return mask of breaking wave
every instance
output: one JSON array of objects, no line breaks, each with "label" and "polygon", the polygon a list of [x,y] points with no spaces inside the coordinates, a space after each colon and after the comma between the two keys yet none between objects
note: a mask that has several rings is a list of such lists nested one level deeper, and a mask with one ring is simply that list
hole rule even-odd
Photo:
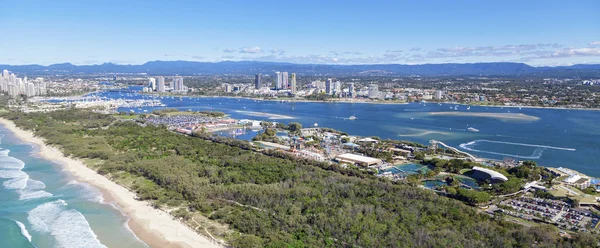
[{"label": "breaking wave", "polygon": [[16,191],[19,195],[19,200],[27,200],[48,197],[52,196],[52,194],[43,190],[46,186],[43,182],[31,179],[30,179],[28,174],[22,171],[25,165],[24,162],[7,154],[11,151],[7,149],[2,149],[0,152],[0,178],[5,179],[10,179],[3,182],[4,188]]},{"label": "breaking wave", "polygon": [[32,241],[32,237],[27,230],[24,224],[18,221],[15,221],[16,223],[19,227],[22,235],[26,238],[27,238],[30,243]]},{"label": "breaking wave", "polygon": [[58,200],[57,201],[49,202],[42,204],[30,211],[27,218],[33,229],[38,232],[51,234],[55,239],[58,247],[63,247],[67,248],[74,247],[85,247],[94,248],[98,247],[105,248],[100,242],[83,215],[79,212],[73,209],[68,209],[66,201]]}]

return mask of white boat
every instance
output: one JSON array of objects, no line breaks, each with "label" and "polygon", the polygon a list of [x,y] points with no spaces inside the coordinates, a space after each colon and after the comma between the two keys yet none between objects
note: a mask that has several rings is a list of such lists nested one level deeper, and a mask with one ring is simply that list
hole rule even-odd
[{"label": "white boat", "polygon": [[353,115],[348,118],[350,120],[356,120],[357,118],[357,117]]},{"label": "white boat", "polygon": [[318,123],[314,123],[313,126],[316,127],[318,126]]},{"label": "white boat", "polygon": [[481,131],[477,129],[472,127],[467,128],[467,131],[472,132],[477,132]]}]

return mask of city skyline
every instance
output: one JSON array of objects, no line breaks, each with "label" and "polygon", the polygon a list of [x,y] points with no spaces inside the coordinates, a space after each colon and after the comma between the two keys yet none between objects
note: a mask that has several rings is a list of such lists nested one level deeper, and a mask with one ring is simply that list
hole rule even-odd
[{"label": "city skyline", "polygon": [[[529,1],[524,3],[515,1],[491,2],[467,1],[456,3],[437,1],[422,2],[380,1],[370,4],[341,1],[291,3],[270,1],[248,3],[240,1],[179,1],[174,3],[152,2],[141,4],[131,1],[105,1],[101,3],[26,1],[7,0],[2,4],[6,12],[0,17],[5,35],[0,42],[0,63],[13,65],[36,64],[46,65],[67,62],[79,65],[101,64],[107,62],[119,64],[141,64],[148,61],[163,60],[178,60],[212,62],[225,61],[265,61],[307,64],[415,64],[438,63],[523,62],[534,66],[588,63],[600,63],[600,26],[595,18],[600,1],[583,1],[571,5],[558,1]],[[119,9],[137,9],[133,12],[124,12]]]}]

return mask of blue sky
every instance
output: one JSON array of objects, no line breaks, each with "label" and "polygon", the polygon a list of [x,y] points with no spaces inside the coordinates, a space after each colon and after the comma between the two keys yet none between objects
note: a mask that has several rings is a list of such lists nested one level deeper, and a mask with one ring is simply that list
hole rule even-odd
[{"label": "blue sky", "polygon": [[0,0],[2,32],[0,38],[0,64],[47,64],[69,62],[76,64],[95,64],[107,62],[122,64],[137,64],[155,60],[183,60],[196,61],[249,60],[301,63],[352,64],[398,63],[405,64],[495,62],[504,61],[523,62],[533,65],[565,65],[579,63],[600,63],[600,0],[564,1],[511,1],[445,1],[366,1],[338,0],[270,1],[184,0],[162,1],[101,0],[95,1]]}]

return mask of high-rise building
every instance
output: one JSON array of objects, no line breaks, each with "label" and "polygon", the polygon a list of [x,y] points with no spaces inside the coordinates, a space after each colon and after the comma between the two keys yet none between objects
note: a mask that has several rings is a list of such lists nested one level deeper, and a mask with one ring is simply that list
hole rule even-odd
[{"label": "high-rise building", "polygon": [[276,81],[275,88],[276,90],[281,89],[282,83],[283,85],[282,73],[280,72],[276,72]]},{"label": "high-rise building", "polygon": [[349,88],[349,93],[350,97],[355,98],[356,92],[355,93],[354,83],[350,83]]},{"label": "high-rise building", "polygon": [[436,90],[435,93],[434,98],[437,100],[441,100],[443,96],[443,92],[440,90]]},{"label": "high-rise building", "polygon": [[19,95],[24,95],[30,97],[46,94],[46,84],[43,78],[36,78],[35,80],[29,81],[27,77],[21,78],[16,77],[16,75],[6,70],[3,70],[0,76],[0,92],[4,92],[9,94],[11,96],[15,97]]},{"label": "high-rise building", "polygon": [[292,94],[296,94],[297,89],[296,74],[297,73],[291,73],[291,82],[290,86],[291,92]]},{"label": "high-rise building", "polygon": [[158,83],[157,81],[157,92],[165,92],[165,78],[161,76],[160,75],[157,79]]},{"label": "high-rise building", "polygon": [[151,77],[150,79],[149,77],[148,86],[152,91],[156,91],[156,79]]},{"label": "high-rise building", "polygon": [[288,72],[282,72],[282,88],[280,89],[285,89],[289,88],[289,79]]},{"label": "high-rise building", "polygon": [[378,84],[370,84],[368,88],[368,97],[372,99],[375,98],[379,98]]},{"label": "high-rise building", "polygon": [[330,95],[333,94],[334,87],[332,79],[327,79],[325,85],[325,93]]},{"label": "high-rise building", "polygon": [[339,94],[342,92],[342,82],[338,81],[334,82],[334,88],[333,90],[334,94],[338,95]]},{"label": "high-rise building", "polygon": [[183,77],[179,76],[174,78],[174,86],[173,90],[177,92],[181,92],[185,91],[183,83]]},{"label": "high-rise building", "polygon": [[258,74],[256,74],[255,79],[255,89],[260,89],[262,86],[262,74],[260,73]]}]

